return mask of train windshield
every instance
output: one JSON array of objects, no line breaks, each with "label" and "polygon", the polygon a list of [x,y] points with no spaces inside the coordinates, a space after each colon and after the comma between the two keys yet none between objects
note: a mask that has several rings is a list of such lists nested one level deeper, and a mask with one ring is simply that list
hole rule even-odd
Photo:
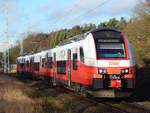
[{"label": "train windshield", "polygon": [[100,31],[102,32],[97,32],[93,34],[96,46],[97,58],[125,58],[126,56],[125,52],[125,48],[123,38],[121,34],[119,32],[109,31],[105,32],[107,31]]},{"label": "train windshield", "polygon": [[125,51],[124,44],[117,43],[119,44],[115,43],[103,43],[96,45],[97,47],[97,57],[100,58],[124,58],[125,56]]}]

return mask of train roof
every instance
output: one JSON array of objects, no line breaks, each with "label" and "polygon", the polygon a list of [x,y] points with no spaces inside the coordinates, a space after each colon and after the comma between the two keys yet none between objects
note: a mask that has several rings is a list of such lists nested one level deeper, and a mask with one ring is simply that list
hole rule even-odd
[{"label": "train roof", "polygon": [[79,41],[85,39],[85,38],[84,34],[81,34],[74,36],[70,38],[66,39],[59,44],[58,46],[62,46],[68,44]]},{"label": "train roof", "polygon": [[107,28],[101,28],[103,29],[98,28],[90,31],[92,33],[103,31],[112,31],[121,33],[122,32],[117,29]]},{"label": "train roof", "polygon": [[120,33],[122,32],[117,29],[108,28],[104,28],[102,29],[98,28],[93,30],[92,30],[88,32],[74,36],[70,38],[66,39],[59,44],[56,48],[53,48],[49,49],[36,53],[25,54],[18,57],[17,59],[21,59],[24,58],[22,59],[29,57],[33,57],[31,56],[37,57],[41,56],[42,58],[45,57],[45,56],[47,52],[49,56],[50,55],[50,51],[56,51],[54,50],[58,48],[57,47],[59,47],[67,45],[75,42],[80,42],[78,41],[84,40],[89,33],[94,33],[104,31],[111,31]]},{"label": "train roof", "polygon": [[93,30],[92,30],[83,34],[77,35],[73,37],[67,39],[61,42],[58,46],[61,46],[75,42],[85,39],[85,38],[89,33],[93,33],[103,31],[112,31],[122,33],[117,29],[108,28],[104,28],[102,29],[98,28]]}]

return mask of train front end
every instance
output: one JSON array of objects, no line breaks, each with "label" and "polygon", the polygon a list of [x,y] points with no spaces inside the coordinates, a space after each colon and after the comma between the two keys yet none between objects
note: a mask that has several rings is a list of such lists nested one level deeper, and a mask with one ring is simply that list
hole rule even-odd
[{"label": "train front end", "polygon": [[94,41],[95,45],[95,49],[97,65],[97,72],[99,76],[93,77],[93,81],[92,82],[94,90],[95,90],[93,94],[98,97],[128,97],[133,91],[135,87],[135,76],[136,78],[135,69],[135,64],[133,55],[132,48],[129,42],[125,36],[119,31],[110,29],[105,29],[101,30],[96,30],[92,32],[92,34]]}]

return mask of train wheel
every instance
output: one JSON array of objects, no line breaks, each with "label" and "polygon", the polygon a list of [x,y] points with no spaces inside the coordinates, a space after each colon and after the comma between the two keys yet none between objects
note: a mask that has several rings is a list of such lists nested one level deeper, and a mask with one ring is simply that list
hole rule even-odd
[{"label": "train wheel", "polygon": [[80,86],[80,93],[82,97],[87,97],[88,95],[87,90],[86,92],[86,87],[84,86]]},{"label": "train wheel", "polygon": [[57,81],[53,79],[55,78],[48,77],[47,82],[51,87],[53,87],[57,86],[56,82]]},{"label": "train wheel", "polygon": [[46,77],[46,81],[49,86],[52,87],[53,87],[53,82],[51,77]]},{"label": "train wheel", "polygon": [[81,92],[80,91],[80,85],[79,84],[75,84],[74,88],[77,93]]},{"label": "train wheel", "polygon": [[52,83],[53,87],[57,86],[56,78],[52,78]]}]

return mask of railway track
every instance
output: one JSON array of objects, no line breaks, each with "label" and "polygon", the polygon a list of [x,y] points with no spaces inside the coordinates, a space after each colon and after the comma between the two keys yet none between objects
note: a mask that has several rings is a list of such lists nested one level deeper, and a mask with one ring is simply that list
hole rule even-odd
[{"label": "railway track", "polygon": [[[129,112],[125,110],[118,107],[116,107],[107,102],[102,102],[102,101],[99,101],[93,98],[87,98],[87,97],[84,97],[82,98],[80,97],[80,95],[77,95],[72,93],[71,95],[73,95],[73,96],[77,96],[77,98],[80,98],[88,102],[91,103],[95,104],[96,105],[104,107],[106,109],[112,113],[131,113],[131,112]],[[133,112],[132,113],[133,113]]]},{"label": "railway track", "polygon": [[[150,113],[150,110],[147,109],[140,106],[136,105],[132,103],[129,102],[131,101],[123,101],[125,100],[121,101],[112,100],[108,101],[110,100],[108,98],[107,100],[101,99],[90,97],[82,97],[82,96],[77,94],[72,91],[67,91],[67,95],[71,97],[75,98],[75,100],[79,100],[79,104],[81,101],[85,101],[85,103],[90,103],[88,104],[84,107],[81,110],[81,112],[88,108],[88,107],[95,106],[99,106],[103,108],[104,109],[106,109],[106,113],[113,113],[111,112],[116,113]],[[41,90],[45,89],[50,88],[46,86],[48,85],[44,83],[46,82],[43,82],[43,83],[44,85],[43,85],[42,89],[40,87],[39,90]],[[7,76],[3,76],[9,79],[16,79],[13,77]],[[28,80],[29,81],[26,77],[27,80],[23,80],[23,82],[26,81],[27,81],[26,83],[28,84]]]},{"label": "railway track", "polygon": [[102,99],[93,98],[85,97],[81,97],[81,95],[74,94],[72,91],[70,95],[72,96],[76,96],[75,97],[81,100],[84,100],[90,103],[92,103],[96,105],[103,106],[106,110],[107,108],[109,112],[110,111],[114,113],[150,113],[150,110],[147,109],[137,105],[124,101],[119,102],[114,99],[113,101],[111,100],[110,102],[109,99],[104,100]]}]

